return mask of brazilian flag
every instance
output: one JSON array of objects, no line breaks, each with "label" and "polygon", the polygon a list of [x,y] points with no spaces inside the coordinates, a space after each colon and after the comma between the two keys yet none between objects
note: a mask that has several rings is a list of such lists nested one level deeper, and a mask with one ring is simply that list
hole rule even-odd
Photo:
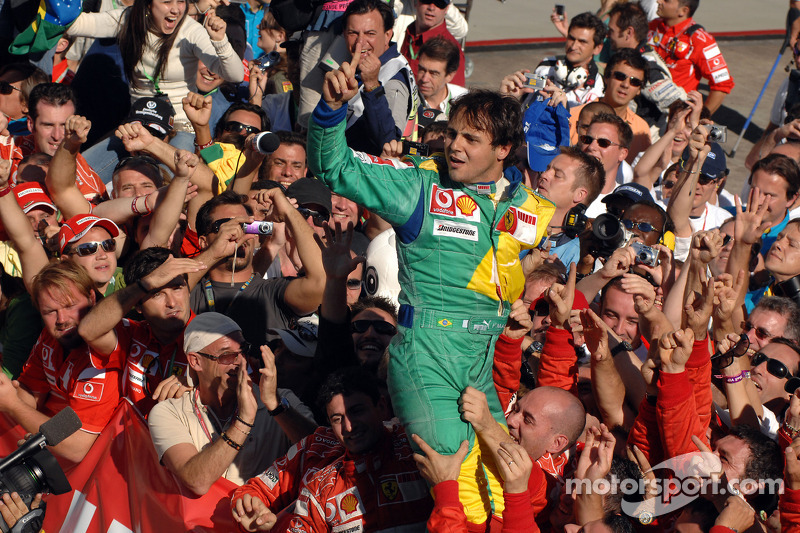
[{"label": "brazilian flag", "polygon": [[31,25],[16,37],[9,48],[10,53],[20,55],[44,52],[55,46],[63,33],[81,12],[81,0],[40,0],[37,15]]}]

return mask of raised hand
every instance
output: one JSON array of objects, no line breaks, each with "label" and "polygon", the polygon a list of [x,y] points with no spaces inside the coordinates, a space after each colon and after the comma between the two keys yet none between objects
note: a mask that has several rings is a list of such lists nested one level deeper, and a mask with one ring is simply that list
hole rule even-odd
[{"label": "raised hand", "polygon": [[714,291],[713,304],[714,302],[713,316],[715,321],[721,324],[729,322],[735,309],[735,305],[737,301],[747,274],[744,270],[738,272],[735,282],[732,275],[724,273],[717,277],[714,281]]},{"label": "raised hand", "polygon": [[500,447],[497,451],[499,456],[502,460],[498,462],[497,466],[504,480],[504,492],[511,494],[516,494],[524,492],[528,489],[528,484],[533,464],[529,454],[517,443],[510,441],[500,443]]},{"label": "raised hand", "polygon": [[769,230],[771,226],[768,222],[763,221],[769,206],[769,202],[767,196],[762,193],[758,187],[755,187],[750,190],[748,203],[745,210],[742,209],[741,200],[737,195],[735,198],[735,205],[736,213],[734,221],[734,240],[743,244],[751,245],[755,244],[765,231]]},{"label": "raised hand", "polygon": [[602,362],[611,359],[609,347],[608,334],[606,325],[596,313],[590,309],[586,309],[580,311],[580,317],[583,329],[583,336],[587,347],[592,357],[593,362]]},{"label": "raised hand", "polygon": [[616,440],[605,425],[601,423],[600,427],[593,427],[588,429],[586,433],[586,442],[577,464],[575,476],[579,479],[586,479],[592,481],[596,481],[600,479],[604,479],[610,471],[614,448]]},{"label": "raised hand", "polygon": [[706,265],[718,256],[723,247],[723,236],[717,229],[704,231],[695,233],[692,238],[691,249],[691,255],[692,259],[696,260]]},{"label": "raised hand", "polygon": [[146,128],[139,122],[130,122],[132,123],[121,124],[116,130],[115,135],[122,140],[125,149],[129,152],[134,152],[146,150],[147,148],[155,139]]},{"label": "raised hand", "polygon": [[414,453],[414,459],[423,478],[432,486],[444,481],[457,480],[459,476],[462,463],[468,452],[468,441],[463,441],[455,454],[447,456],[439,454],[418,435],[412,434],[412,439],[424,454]]},{"label": "raised hand", "polygon": [[528,308],[522,300],[519,299],[512,303],[511,308],[503,334],[512,339],[518,339],[524,337],[531,329],[533,325]]},{"label": "raised hand", "polygon": [[269,411],[278,408],[279,402],[277,391],[277,371],[275,361],[275,355],[267,345],[260,346],[263,366],[259,371],[260,375],[259,386],[260,398]]},{"label": "raised hand", "polygon": [[531,71],[527,69],[523,69],[508,75],[501,80],[500,93],[514,96],[520,98],[525,94],[535,92],[533,88],[525,86],[526,79],[525,74]]},{"label": "raised hand", "polygon": [[336,223],[334,231],[326,221],[323,225],[326,236],[325,242],[315,233],[314,238],[321,250],[324,269],[328,278],[344,279],[366,260],[363,256],[351,257],[351,247],[354,231],[352,222],[348,222],[347,229],[343,232],[340,224]]},{"label": "raised hand", "polygon": [[550,305],[550,313],[551,323],[553,327],[565,329],[568,327],[568,322],[574,301],[577,268],[574,263],[572,263],[566,285],[555,284],[544,294],[546,299]]},{"label": "raised hand", "polygon": [[176,178],[181,178],[190,179],[200,161],[199,157],[194,153],[184,150],[179,149],[175,153],[174,157],[176,170],[175,175]]},{"label": "raised hand", "polygon": [[212,41],[222,41],[226,36],[226,29],[227,25],[225,20],[213,13],[208,13],[205,18],[204,25],[208,34]]},{"label": "raised hand", "polygon": [[[345,103],[354,97],[358,91],[358,82],[355,77],[361,58],[361,53],[353,54],[352,63],[343,62],[337,70],[329,71],[325,76],[323,84],[323,100],[333,109],[338,109]],[[361,41],[360,38],[356,45],[356,51],[361,50]]]},{"label": "raised hand", "polygon": [[468,385],[459,399],[459,411],[463,420],[471,424],[478,435],[497,423],[491,414],[486,397],[484,393]]},{"label": "raised hand", "polygon": [[708,328],[709,321],[713,309],[714,293],[714,284],[713,280],[708,279],[700,282],[703,291],[701,295],[695,291],[690,291],[685,300],[684,313],[686,324],[693,330],[695,338],[699,340],[705,338]]},{"label": "raised hand", "polygon": [[187,273],[198,272],[207,267],[200,261],[187,258],[178,258],[171,256],[149,274],[140,280],[140,284],[150,293],[157,291],[169,283],[177,277]]},{"label": "raised hand", "polygon": [[63,142],[66,148],[74,150],[79,149],[82,144],[86,142],[91,126],[91,122],[83,116],[75,115],[70,115],[65,122],[65,129]]},{"label": "raised hand", "polygon": [[210,120],[212,108],[212,95],[206,95],[204,96],[197,93],[188,92],[187,96],[182,99],[182,107],[187,117],[194,125],[201,126],[207,126]]},{"label": "raised hand", "polygon": [[668,373],[679,373],[684,371],[686,363],[691,355],[694,341],[694,334],[691,328],[681,329],[662,335],[659,341],[658,351],[658,355],[661,361],[661,371]]},{"label": "raised hand", "polygon": [[656,298],[656,292],[654,287],[644,277],[631,273],[625,273],[621,282],[621,289],[634,297],[634,306],[637,313],[641,315],[646,315],[652,311],[654,307]]}]

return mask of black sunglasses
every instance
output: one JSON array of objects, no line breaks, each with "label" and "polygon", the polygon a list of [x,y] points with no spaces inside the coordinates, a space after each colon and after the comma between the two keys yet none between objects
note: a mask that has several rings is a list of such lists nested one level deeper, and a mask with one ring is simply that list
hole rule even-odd
[{"label": "black sunglasses", "polygon": [[80,257],[90,256],[96,254],[98,250],[98,246],[102,247],[105,252],[114,252],[116,249],[116,242],[113,238],[102,241],[96,241],[83,243],[73,247],[68,250],[65,250],[64,255],[76,255]]},{"label": "black sunglasses", "polygon": [[260,129],[253,126],[247,125],[237,121],[229,121],[224,124],[224,131],[228,132],[239,133],[243,131],[248,135],[251,134],[255,134],[260,132]]},{"label": "black sunglasses", "polygon": [[742,356],[747,353],[750,344],[749,339],[746,335],[741,335],[740,338],[730,349],[723,353],[716,352],[711,358],[712,361],[719,361],[719,369],[726,368],[732,364],[734,359]]},{"label": "black sunglasses", "polygon": [[620,71],[615,71],[610,74],[614,79],[621,82],[627,79],[630,81],[630,85],[634,87],[641,87],[644,83],[642,79],[631,76],[627,76],[626,74]]},{"label": "black sunglasses", "polygon": [[716,181],[716,178],[710,176],[706,174],[700,174],[698,178],[698,184],[703,186]]},{"label": "black sunglasses", "polygon": [[646,233],[653,232],[661,232],[659,230],[649,223],[645,222],[636,222],[626,219],[622,219],[621,221],[624,227],[629,230],[636,228]]},{"label": "black sunglasses", "polygon": [[313,222],[317,226],[322,226],[324,222],[328,221],[329,217],[318,211],[307,208],[302,206],[297,208],[298,210],[304,218],[312,217]]},{"label": "black sunglasses", "polygon": [[230,365],[235,363],[240,355],[247,357],[251,347],[249,343],[244,342],[240,344],[240,349],[237,351],[233,351],[225,352],[219,355],[214,355],[201,352],[196,352],[200,355],[210,360],[215,361],[223,365]]},{"label": "black sunglasses", "polygon": [[4,81],[0,81],[0,94],[5,95],[10,95],[15,90],[22,92],[21,89],[15,86],[8,82]]},{"label": "black sunglasses", "polygon": [[355,333],[365,333],[370,327],[373,327],[376,333],[383,335],[395,335],[397,331],[396,327],[391,323],[381,320],[358,320],[351,322],[351,331]]},{"label": "black sunglasses", "polygon": [[120,160],[115,166],[111,174],[113,174],[126,167],[138,163],[145,164],[152,167],[160,174],[159,163],[153,158],[149,156],[139,155],[127,156]]},{"label": "black sunglasses", "polygon": [[731,241],[734,238],[730,235],[724,235],[723,238],[723,247],[728,245]]},{"label": "black sunglasses", "polygon": [[440,8],[441,9],[445,9],[449,6],[449,2],[445,0],[419,0],[420,5],[421,4],[433,4]]},{"label": "black sunglasses", "polygon": [[778,360],[770,358],[761,352],[756,352],[751,359],[751,367],[754,368],[766,362],[766,369],[770,374],[779,379],[787,379],[791,377],[791,373],[785,364]]},{"label": "black sunglasses", "polygon": [[621,146],[620,144],[604,138],[595,138],[591,136],[587,135],[580,135],[579,138],[579,142],[584,145],[588,146],[592,144],[595,140],[599,146],[604,149],[609,147],[613,145],[617,146]]},{"label": "black sunglasses", "polygon": [[544,298],[540,298],[536,303],[533,310],[528,313],[533,317],[544,317],[549,315],[549,304]]}]

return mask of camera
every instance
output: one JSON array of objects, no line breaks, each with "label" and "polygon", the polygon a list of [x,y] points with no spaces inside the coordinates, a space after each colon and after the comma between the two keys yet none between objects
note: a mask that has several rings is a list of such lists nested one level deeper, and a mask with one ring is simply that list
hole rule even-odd
[{"label": "camera", "polygon": [[430,146],[426,144],[417,142],[409,141],[403,141],[402,155],[419,156],[425,157],[430,155]]},{"label": "camera", "polygon": [[653,248],[634,241],[629,244],[634,249],[635,255],[635,263],[647,266],[654,267],[658,265],[658,251]]},{"label": "camera", "polygon": [[800,304],[800,276],[796,276],[782,282],[776,283],[772,286],[772,292],[774,296],[779,296],[788,298],[799,304]]},{"label": "camera", "polygon": [[263,72],[275,66],[280,62],[281,58],[280,53],[276,51],[272,51],[254,60],[254,65],[260,69]]},{"label": "camera", "polygon": [[537,90],[542,90],[545,88],[547,79],[546,77],[536,75],[532,73],[524,73],[526,79],[523,87],[531,88]]},{"label": "camera", "polygon": [[244,234],[272,235],[273,230],[273,223],[266,221],[253,221],[255,222],[248,223],[244,225]]},{"label": "camera", "polygon": [[569,210],[564,220],[564,225],[562,226],[562,230],[565,235],[570,238],[574,238],[576,237],[585,230],[588,220],[587,216],[585,214],[586,206],[582,204],[577,204]]},{"label": "camera", "polygon": [[555,6],[556,14],[562,19],[560,20],[564,20],[565,8],[566,7],[562,4],[555,4]]},{"label": "camera", "polygon": [[724,126],[709,124],[704,125],[704,126],[708,132],[708,141],[712,141],[718,143],[725,143],[727,140],[727,128],[728,127]]},{"label": "camera", "polygon": [[[0,494],[17,492],[28,507],[37,493],[65,494],[71,490],[70,484],[54,456],[46,449],[41,449],[35,453],[19,460],[7,468],[0,470]],[[27,519],[21,531],[39,532],[44,516],[44,503],[40,508],[32,511],[20,518],[15,528],[20,525],[20,521]],[[10,530],[4,519],[0,516],[0,531],[6,532]]]},{"label": "camera", "polygon": [[608,258],[618,248],[622,246],[626,239],[626,232],[619,219],[608,213],[603,213],[596,218],[592,225],[592,234],[590,238],[588,253],[596,258]]}]

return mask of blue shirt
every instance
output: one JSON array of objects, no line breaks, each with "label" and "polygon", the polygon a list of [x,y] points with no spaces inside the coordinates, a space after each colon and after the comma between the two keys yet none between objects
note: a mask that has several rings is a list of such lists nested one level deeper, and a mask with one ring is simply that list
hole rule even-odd
[{"label": "blue shirt", "polygon": [[263,7],[254,13],[252,11],[249,4],[247,2],[240,4],[240,6],[245,15],[245,23],[247,42],[253,50],[253,57],[258,58],[266,52],[258,47],[257,43],[259,39],[259,32],[258,27],[263,18],[265,11]]},{"label": "blue shirt", "polygon": [[762,256],[765,256],[775,241],[776,241],[779,234],[785,228],[789,221],[789,214],[787,211],[785,218],[778,224],[762,235],[762,246],[760,252]]}]

